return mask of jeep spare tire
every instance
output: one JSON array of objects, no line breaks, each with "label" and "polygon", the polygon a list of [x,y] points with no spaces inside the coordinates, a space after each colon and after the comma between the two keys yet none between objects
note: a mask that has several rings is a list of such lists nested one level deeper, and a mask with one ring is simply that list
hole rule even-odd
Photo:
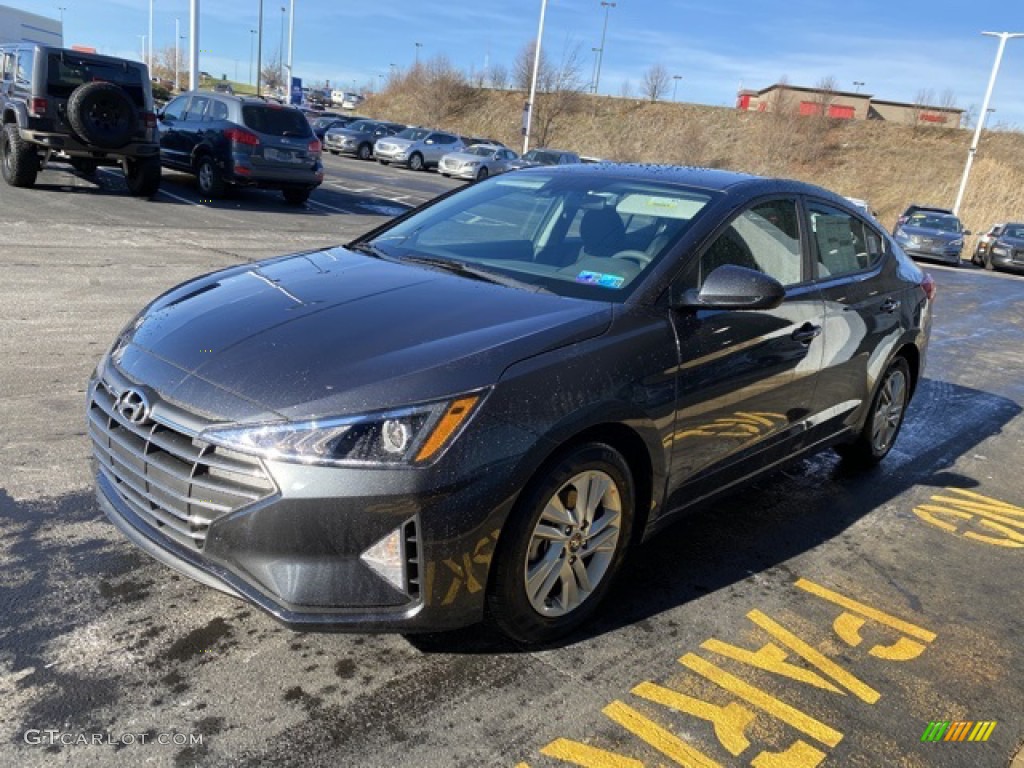
[{"label": "jeep spare tire", "polygon": [[67,104],[67,117],[75,133],[86,142],[103,148],[114,149],[122,147],[130,141],[138,126],[138,112],[128,93],[116,84],[96,81],[84,84],[73,90]]}]

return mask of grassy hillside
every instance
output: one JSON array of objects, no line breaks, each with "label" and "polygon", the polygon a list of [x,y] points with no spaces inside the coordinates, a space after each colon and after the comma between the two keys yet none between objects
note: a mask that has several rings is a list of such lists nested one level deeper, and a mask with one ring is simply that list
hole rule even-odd
[{"label": "grassy hillside", "polygon": [[[555,118],[546,145],[619,161],[701,165],[797,179],[819,184],[842,194],[868,200],[888,227],[909,201],[953,206],[971,139],[971,132],[959,129],[903,126],[887,123],[739,112],[728,108],[584,96],[576,112]],[[1011,219],[1024,220],[1024,133],[984,132],[961,213],[965,226],[974,232],[985,231],[993,222]],[[442,127],[461,132],[492,136],[515,148],[522,146],[519,131],[524,95],[520,92],[477,91],[465,108],[451,110]],[[423,114],[423,95],[394,87],[369,99],[361,108],[360,113],[413,123],[431,123]]]}]

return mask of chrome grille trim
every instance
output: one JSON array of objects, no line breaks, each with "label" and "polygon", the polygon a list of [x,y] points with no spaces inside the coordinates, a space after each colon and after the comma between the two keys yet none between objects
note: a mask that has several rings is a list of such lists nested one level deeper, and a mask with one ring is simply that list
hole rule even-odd
[{"label": "chrome grille trim", "polygon": [[218,518],[273,494],[277,490],[259,460],[200,440],[194,433],[158,416],[141,425],[129,422],[116,410],[117,395],[101,381],[94,386],[88,412],[88,432],[99,469],[125,502],[139,518],[171,539],[194,550],[203,549],[210,524]]}]

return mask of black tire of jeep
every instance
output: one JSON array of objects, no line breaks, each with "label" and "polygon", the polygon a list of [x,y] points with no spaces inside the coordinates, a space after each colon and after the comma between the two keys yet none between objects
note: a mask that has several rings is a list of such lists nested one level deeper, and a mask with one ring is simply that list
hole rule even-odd
[{"label": "black tire of jeep", "polygon": [[132,196],[150,198],[158,192],[162,174],[160,161],[158,157],[146,157],[142,158],[126,158],[124,162],[124,171],[126,183],[129,192]]},{"label": "black tire of jeep", "polygon": [[3,130],[0,136],[0,170],[6,183],[14,187],[31,187],[35,183],[39,168],[39,161],[38,156],[33,146],[21,138],[17,124],[10,123],[3,126]]},{"label": "black tire of jeep", "polygon": [[138,128],[139,120],[138,111],[127,92],[117,84],[97,81],[83,84],[73,91],[67,102],[67,118],[76,134],[87,143],[107,149],[118,149],[129,143]]}]

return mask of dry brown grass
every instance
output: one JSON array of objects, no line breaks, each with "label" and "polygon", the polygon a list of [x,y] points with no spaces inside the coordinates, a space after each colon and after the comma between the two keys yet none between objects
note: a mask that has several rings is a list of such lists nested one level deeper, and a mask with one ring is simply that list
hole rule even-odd
[{"label": "dry brown grass", "polygon": [[[553,127],[549,145],[618,161],[701,165],[809,181],[845,195],[869,200],[887,226],[910,201],[953,206],[971,139],[971,132],[959,129],[910,127],[881,122],[837,121],[820,118],[739,112],[730,108],[587,96],[581,112],[561,118]],[[984,133],[961,213],[966,227],[979,234],[996,221],[1024,220],[1024,133],[1003,131]],[[519,91],[482,92],[471,109],[452,117],[444,127],[469,134],[492,136],[515,148],[522,144],[519,129],[525,95]],[[367,113],[413,123],[423,119],[409,94],[384,92],[365,103]]]}]

